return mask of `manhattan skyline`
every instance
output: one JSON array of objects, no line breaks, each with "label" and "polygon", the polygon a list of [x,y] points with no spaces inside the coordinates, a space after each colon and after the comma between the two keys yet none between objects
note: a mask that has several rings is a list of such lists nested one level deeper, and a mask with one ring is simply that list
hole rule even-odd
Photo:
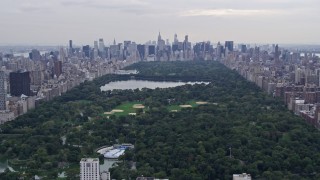
[{"label": "manhattan skyline", "polygon": [[0,45],[66,45],[66,40],[75,39],[77,45],[90,44],[99,37],[103,38],[107,44],[112,44],[114,37],[117,41],[132,40],[141,43],[156,39],[159,30],[164,39],[168,39],[172,42],[174,33],[178,34],[179,41],[183,39],[184,35],[188,34],[191,42],[204,41],[211,41],[215,42],[229,40],[246,43],[268,43],[291,44],[320,44],[320,25],[316,22],[320,20],[318,9],[320,2],[315,0],[247,0],[239,2],[230,0],[175,0],[174,2],[167,0],[160,1],[152,0],[57,0],[41,1],[37,0],[3,0],[0,4],[0,20],[2,24],[0,31]]}]

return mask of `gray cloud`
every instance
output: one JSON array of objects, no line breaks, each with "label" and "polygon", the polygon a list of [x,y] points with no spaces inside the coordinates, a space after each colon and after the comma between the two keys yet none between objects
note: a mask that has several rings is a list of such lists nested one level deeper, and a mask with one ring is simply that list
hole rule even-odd
[{"label": "gray cloud", "polygon": [[150,12],[146,7],[147,3],[142,2],[137,0],[133,1],[125,1],[121,0],[115,1],[116,0],[106,1],[91,1],[87,0],[77,1],[73,1],[67,0],[69,1],[64,1],[60,3],[65,6],[83,8],[87,9],[89,8],[99,10],[105,10],[123,13],[135,14],[138,15],[149,14]]},{"label": "gray cloud", "polygon": [[287,13],[280,10],[259,9],[254,10],[248,9],[195,9],[186,11],[180,13],[180,15],[185,17],[192,16],[225,16],[223,17],[236,16],[271,16],[284,14]]},{"label": "gray cloud", "polygon": [[26,4],[22,5],[19,9],[19,11],[24,12],[42,12],[47,13],[53,9],[50,6],[44,5],[27,4]]},{"label": "gray cloud", "polygon": [[155,39],[160,28],[164,37],[172,37],[175,32],[180,35],[189,34],[190,39],[194,41],[211,39],[216,40],[232,39],[236,41],[265,42],[271,41],[288,43],[293,42],[311,42],[320,41],[320,25],[316,22],[320,21],[320,14],[318,8],[320,4],[320,0],[195,0],[0,0],[0,20],[4,28],[0,28],[0,38],[2,42],[9,43],[16,42],[56,43],[61,44],[72,38],[76,41],[88,43],[99,37],[103,37],[111,42],[115,37],[134,40],[138,42],[144,42],[150,39]]}]

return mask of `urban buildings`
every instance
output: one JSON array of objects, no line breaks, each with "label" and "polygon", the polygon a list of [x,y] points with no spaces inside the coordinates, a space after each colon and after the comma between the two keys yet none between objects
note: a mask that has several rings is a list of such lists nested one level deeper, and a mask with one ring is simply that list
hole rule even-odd
[{"label": "urban buildings", "polygon": [[111,176],[110,172],[106,171],[102,171],[104,172],[101,172],[101,177],[100,175],[101,180],[111,180]]},{"label": "urban buildings", "polygon": [[99,160],[98,158],[82,158],[80,162],[80,180],[100,180]]},{"label": "urban buildings", "polygon": [[11,72],[10,75],[10,94],[13,96],[20,96],[23,94],[27,96],[29,96],[31,95],[30,86],[30,81],[31,83],[30,77],[30,73],[26,71],[19,71],[15,72]]},{"label": "urban buildings", "polygon": [[0,72],[0,111],[5,111],[6,109],[6,96],[7,94],[6,95],[5,80],[6,82],[5,76],[5,72],[1,71]]},{"label": "urban buildings", "polygon": [[53,74],[57,77],[59,77],[62,73],[62,61],[55,61],[54,63],[54,67]]},{"label": "urban buildings", "polygon": [[[18,56],[8,53],[0,53],[0,60],[4,74],[4,91],[0,82],[0,91],[5,93],[0,94],[0,109],[5,109],[3,105],[7,104],[6,110],[13,112],[15,117],[24,113],[29,109],[36,108],[41,101],[48,101],[55,97],[64,93],[83,82],[89,80],[111,73],[119,73],[119,69],[139,61],[154,61],[217,60],[223,63],[228,67],[237,71],[247,80],[255,83],[269,94],[283,99],[288,108],[304,118],[313,125],[320,128],[320,120],[317,115],[320,104],[320,71],[319,52],[314,49],[285,49],[276,44],[268,45],[235,44],[233,41],[229,41],[213,43],[208,41],[191,43],[189,35],[185,35],[183,41],[179,41],[177,34],[174,34],[172,44],[159,33],[155,41],[149,41],[143,44],[138,44],[132,40],[127,40],[122,43],[117,43],[114,38],[112,45],[106,45],[102,37],[94,41],[93,45],[79,46],[74,45],[73,41],[69,40],[67,47],[60,47],[56,49],[45,52],[34,48],[28,53],[29,57]],[[10,93],[12,97],[5,97]],[[20,97],[23,94],[29,97]]]},{"label": "urban buildings", "polygon": [[225,45],[226,53],[228,52],[232,52],[234,48],[234,42],[232,41],[225,41]]},{"label": "urban buildings", "polygon": [[[320,56],[319,51],[311,50],[305,50],[301,51],[297,49],[289,49],[281,48],[277,45],[268,46],[264,45],[251,48],[247,46],[242,45],[240,49],[226,53],[226,57],[218,59],[225,65],[231,69],[235,70],[246,79],[254,83],[266,92],[274,97],[282,99],[287,108],[305,119],[310,124],[318,128],[320,128],[320,76],[320,62],[319,64]],[[226,47],[231,43],[226,42]]]}]

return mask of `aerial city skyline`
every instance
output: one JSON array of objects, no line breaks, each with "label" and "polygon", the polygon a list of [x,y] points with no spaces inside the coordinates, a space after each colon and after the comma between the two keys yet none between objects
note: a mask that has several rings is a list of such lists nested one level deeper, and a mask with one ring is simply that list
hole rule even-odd
[{"label": "aerial city skyline", "polygon": [[[45,163],[46,170],[51,172],[50,177],[76,177],[84,180],[91,179],[110,179],[110,177],[120,177],[127,171],[114,172],[112,165],[115,159],[126,157],[131,160],[128,167],[134,172],[141,169],[132,158],[126,149],[132,152],[142,150],[141,145],[129,137],[102,136],[110,140],[102,140],[99,134],[112,132],[106,129],[113,120],[130,118],[130,122],[136,118],[146,117],[150,120],[147,106],[155,106],[150,111],[156,110],[156,117],[159,110],[157,103],[153,105],[153,95],[158,97],[170,111],[165,107],[161,109],[171,117],[170,113],[180,113],[203,111],[205,116],[209,115],[207,108],[220,108],[231,107],[229,112],[220,111],[224,120],[250,113],[253,108],[251,103],[257,103],[254,93],[261,93],[261,103],[266,103],[265,107],[257,109],[264,113],[269,113],[268,118],[275,113],[274,106],[281,107],[281,113],[285,112],[285,106],[297,116],[289,119],[280,118],[284,121],[290,120],[290,125],[300,116],[297,122],[312,125],[315,129],[320,127],[320,67],[319,63],[320,57],[319,49],[300,47],[288,48],[282,47],[277,44],[267,44],[257,45],[238,43],[232,40],[220,42],[201,41],[190,43],[189,35],[179,36],[175,33],[172,44],[167,42],[159,31],[155,39],[142,44],[127,40],[122,42],[115,39],[111,45],[105,44],[104,38],[98,38],[88,45],[76,46],[73,40],[68,40],[68,46],[52,47],[19,47],[24,49],[20,52],[28,52],[26,57],[13,51],[5,52],[0,52],[1,69],[0,74],[0,118],[1,132],[17,133],[11,129],[11,124],[25,123],[28,131],[18,131],[28,133],[26,138],[34,138],[29,135],[30,123],[44,123],[36,128],[51,127],[50,123],[58,123],[65,126],[53,130],[62,131],[58,134],[53,135],[58,139],[56,146],[66,149],[70,148],[75,156],[70,153],[64,156],[52,156],[58,164]],[[154,88],[129,90],[125,87],[123,91],[115,87],[108,90],[103,90],[103,85],[108,86],[111,80],[118,84],[117,78],[126,79],[125,84],[129,85],[128,81],[142,78],[165,78],[160,74],[168,70],[167,78],[186,79],[193,82],[195,77],[215,78],[215,80],[196,83],[192,85],[178,85],[172,88]],[[242,169],[242,171],[234,170],[226,174],[220,173],[211,176],[219,176],[223,175],[237,179],[247,179],[266,175],[260,175],[252,169]],[[226,147],[226,141],[221,147],[222,152],[212,152],[229,159],[242,158],[237,152],[241,148],[233,146]],[[30,174],[18,174],[24,169],[14,166],[15,175],[22,177],[38,176],[43,177],[50,175],[39,174],[41,162],[30,167]],[[227,100],[237,91],[238,100],[245,102],[245,106],[240,106],[233,112],[232,108],[236,102]],[[32,154],[29,150],[18,155],[9,153],[10,157],[25,158]],[[67,112],[76,110],[76,113],[64,113],[59,117],[55,113],[62,114],[55,109],[61,107],[65,108]],[[246,136],[239,141],[237,137],[233,144],[241,143],[245,148],[247,143]],[[198,96],[196,101],[183,99],[191,94]],[[72,133],[86,132],[80,136],[86,136],[85,140],[81,140]],[[97,132],[89,127],[97,123],[101,123],[106,125],[97,124],[97,128],[103,128]],[[4,172],[6,168],[12,168],[9,162],[0,168],[0,172]],[[247,127],[247,119],[254,120],[250,117],[242,118],[246,123],[237,123]],[[52,167],[58,167],[60,171],[66,169],[67,174],[61,174]],[[170,171],[160,177],[175,177]],[[178,90],[177,94],[173,97],[171,93],[158,93]],[[147,172],[154,180],[159,174]],[[212,175],[211,172],[199,173],[200,176]],[[9,151],[1,147],[1,152],[7,155]],[[203,100],[204,95],[208,98],[216,98],[216,100]],[[145,125],[141,125],[142,129],[148,126],[148,121],[144,120]],[[205,134],[207,134],[206,126],[200,126]],[[40,150],[54,154],[59,151]],[[183,111],[184,108],[195,108],[191,111]],[[123,127],[130,129],[132,125],[124,124]],[[144,97],[133,93],[147,93]],[[55,108],[45,109],[46,106],[51,106],[51,102]],[[51,133],[47,129],[38,133]],[[3,141],[4,146],[14,146]],[[131,175],[141,179],[140,174]],[[138,161],[142,162],[150,158],[143,158]],[[181,92],[183,97],[175,98]],[[228,90],[218,90],[227,86]],[[156,93],[148,98],[148,93]],[[225,93],[221,97],[215,93]],[[257,120],[262,119],[257,112]],[[189,87],[190,91],[180,90]],[[242,109],[249,108],[245,114]],[[100,95],[106,100],[101,102]],[[255,128],[254,122],[249,128]],[[197,135],[199,131],[188,135]],[[46,153],[42,153],[42,157],[47,157]],[[149,140],[142,135],[142,140]],[[132,70],[124,70],[127,66]],[[8,174],[0,173],[0,177]],[[139,71],[131,68],[138,67]],[[241,87],[238,83],[245,83]],[[232,154],[231,148],[236,152]],[[215,137],[214,133],[209,137]],[[97,137],[89,141],[93,136]],[[100,160],[105,164],[99,164]],[[65,132],[64,128],[70,129]],[[230,105],[219,105],[229,103]],[[261,90],[267,93],[262,94]],[[159,124],[164,120],[160,119]],[[138,98],[133,101],[133,97]],[[263,136],[261,140],[266,140]],[[143,74],[155,73],[150,75]]]},{"label": "aerial city skyline", "polygon": [[127,179],[146,180],[193,179],[227,179],[240,180],[263,179],[320,179],[320,22],[320,0],[106,0],[0,0],[0,179],[69,179],[92,180]]},{"label": "aerial city skyline", "polygon": [[320,2],[316,0],[248,0],[237,2],[230,0],[203,0],[197,1],[193,0],[187,1],[178,0],[173,2],[167,0],[163,1],[147,0],[111,0],[107,1],[99,0],[86,1],[82,0],[60,0],[50,1],[30,0],[26,1],[18,0],[3,0],[0,7],[0,19],[2,26],[0,33],[1,45],[65,45],[66,39],[75,39],[79,45],[87,44],[97,37],[103,37],[107,43],[111,43],[115,37],[119,42],[130,38],[140,43],[146,42],[154,36],[158,31],[162,32],[163,37],[171,37],[172,33],[187,34],[191,37],[190,41],[194,42],[205,41],[225,41],[231,39],[237,42],[246,43],[263,43],[296,44],[319,44],[320,34],[319,16],[318,9]]},{"label": "aerial city skyline", "polygon": [[[0,85],[1,90],[0,105],[0,120],[0,124],[12,120],[21,115],[34,108],[42,101],[48,101],[57,96],[61,95],[74,87],[87,80],[91,81],[96,78],[108,74],[117,74],[120,69],[140,61],[170,61],[211,60],[220,61],[232,69],[244,68],[244,71],[252,72],[247,69],[252,67],[251,62],[258,62],[262,63],[259,68],[269,72],[262,72],[250,75],[244,74],[245,78],[256,83],[261,88],[265,90],[270,94],[276,93],[276,86],[283,82],[281,86],[285,87],[293,83],[304,86],[311,80],[306,77],[314,74],[312,83],[316,85],[320,83],[320,77],[316,68],[306,69],[306,65],[308,61],[314,61],[320,58],[320,49],[313,46],[308,47],[300,46],[292,48],[281,47],[277,44],[261,44],[263,45],[251,44],[237,43],[232,40],[221,42],[212,42],[208,41],[194,42],[189,42],[189,35],[185,35],[181,37],[174,33],[172,44],[168,39],[164,39],[160,31],[154,41],[150,40],[145,43],[141,44],[128,40],[120,42],[113,38],[113,44],[107,45],[103,38],[99,38],[87,45],[80,46],[75,44],[73,40],[67,41],[68,46],[52,47],[19,47],[18,50],[13,47],[8,46],[7,51],[0,52],[0,57],[2,61],[2,67]],[[289,69],[288,71],[295,74],[295,79],[288,79],[284,80],[273,77],[267,77],[265,78],[261,75],[279,70],[285,72]],[[230,66],[230,60],[237,61],[240,59],[250,63],[243,67],[242,63],[235,62]],[[293,68],[287,67],[286,71],[282,69],[280,65],[297,65]],[[262,87],[262,82],[268,79],[265,86],[273,86],[271,87]],[[284,96],[279,91],[276,96]],[[320,123],[313,123],[314,126],[320,126]]]}]

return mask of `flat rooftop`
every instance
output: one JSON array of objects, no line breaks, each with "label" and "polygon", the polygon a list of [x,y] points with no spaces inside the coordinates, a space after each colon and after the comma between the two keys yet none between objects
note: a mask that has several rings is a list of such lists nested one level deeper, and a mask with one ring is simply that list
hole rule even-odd
[{"label": "flat rooftop", "polygon": [[82,157],[81,162],[99,162],[99,159],[97,158],[83,158]]}]

